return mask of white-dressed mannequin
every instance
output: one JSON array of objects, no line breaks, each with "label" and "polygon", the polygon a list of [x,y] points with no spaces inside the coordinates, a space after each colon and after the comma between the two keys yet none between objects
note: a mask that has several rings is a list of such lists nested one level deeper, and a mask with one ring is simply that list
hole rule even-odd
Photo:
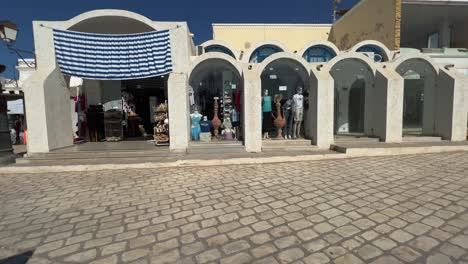
[{"label": "white-dressed mannequin", "polygon": [[302,87],[298,87],[297,92],[293,97],[293,116],[294,120],[293,129],[293,133],[292,137],[295,139],[300,137],[301,126],[303,121],[304,109],[304,97],[302,94]]}]

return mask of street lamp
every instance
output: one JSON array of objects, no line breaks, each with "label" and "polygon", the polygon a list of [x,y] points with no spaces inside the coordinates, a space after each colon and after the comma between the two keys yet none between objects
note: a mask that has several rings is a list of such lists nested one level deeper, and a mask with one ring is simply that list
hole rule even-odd
[{"label": "street lamp", "polygon": [[24,50],[16,48],[13,47],[13,44],[16,40],[18,32],[19,31],[17,25],[13,23],[10,21],[0,21],[0,39],[4,41],[5,42],[8,49],[16,53],[28,67],[33,68],[35,68],[35,66],[30,65],[19,52],[32,54],[35,58],[35,53],[31,51]]},{"label": "street lamp", "polygon": [[8,43],[6,44],[10,44],[16,41],[17,33],[18,33],[18,29],[16,25],[10,21],[0,21],[0,38],[5,41]]}]

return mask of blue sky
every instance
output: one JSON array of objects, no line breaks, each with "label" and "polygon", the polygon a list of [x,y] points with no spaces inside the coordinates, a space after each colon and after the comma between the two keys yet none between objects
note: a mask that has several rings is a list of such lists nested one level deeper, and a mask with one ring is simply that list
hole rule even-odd
[{"label": "blue sky", "polygon": [[[1,9],[0,20],[9,20],[17,24],[20,30],[15,47],[33,51],[32,20],[67,20],[84,12],[96,9],[122,9],[136,12],[156,21],[188,21],[191,32],[195,34],[195,43],[199,44],[211,38],[212,34],[211,23],[331,23],[331,0],[238,0],[234,1],[218,0],[175,0],[169,1],[147,0],[9,0],[5,0]],[[10,78],[14,77],[14,66],[18,57],[7,50],[4,44],[0,42],[0,63],[8,67],[7,71],[0,76]],[[341,8],[351,7],[360,0],[342,0]]]}]

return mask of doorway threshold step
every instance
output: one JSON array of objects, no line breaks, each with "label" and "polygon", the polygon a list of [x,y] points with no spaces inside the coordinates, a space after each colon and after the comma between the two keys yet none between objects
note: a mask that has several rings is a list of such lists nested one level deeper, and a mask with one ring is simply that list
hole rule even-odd
[{"label": "doorway threshold step", "polygon": [[429,136],[403,136],[403,142],[441,142],[442,140],[442,138],[441,137]]},{"label": "doorway threshold step", "polygon": [[262,140],[262,146],[298,146],[296,145],[303,146],[312,146],[312,144],[311,140],[303,139],[286,139],[280,140],[272,139],[268,139],[266,140]]}]

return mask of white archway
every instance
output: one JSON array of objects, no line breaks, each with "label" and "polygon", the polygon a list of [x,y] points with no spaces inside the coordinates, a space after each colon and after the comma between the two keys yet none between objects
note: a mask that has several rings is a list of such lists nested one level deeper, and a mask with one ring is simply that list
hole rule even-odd
[{"label": "white archway", "polygon": [[[271,126],[271,115],[277,115],[277,111],[274,101],[278,95],[282,105],[286,104],[297,92],[300,86],[304,97],[303,106],[300,111],[303,111],[302,117],[303,122],[299,123],[294,127],[294,118],[292,110],[284,111],[286,125],[283,132],[283,137],[290,138],[294,138],[298,136],[303,137],[310,134],[310,122],[308,122],[307,114],[310,83],[309,77],[310,71],[308,63],[301,57],[296,54],[285,52],[279,52],[268,57],[261,63],[255,66],[260,78],[260,87],[262,91],[267,91],[273,103],[271,114],[268,111],[268,102],[263,99],[262,102],[267,105],[262,107],[263,111],[262,127],[264,136],[268,135],[274,136],[278,136],[276,129]],[[261,91],[255,91],[260,95]]]},{"label": "white archway", "polygon": [[416,135],[420,134],[429,135],[434,135],[435,132],[436,90],[438,82],[439,68],[431,58],[422,54],[415,54],[411,55],[403,55],[390,63],[390,67],[402,77],[404,78],[404,92],[402,100],[403,106],[403,129],[402,133],[405,135]]},{"label": "white archway", "polygon": [[[188,77],[188,86],[187,96],[189,99],[189,111],[192,113],[197,111],[204,116],[207,116],[208,120],[212,120],[215,115],[215,97],[220,98],[217,100],[218,108],[218,118],[224,122],[228,122],[228,116],[232,122],[232,126],[235,131],[235,139],[239,140],[244,139],[243,134],[244,124],[242,116],[245,112],[244,107],[244,87],[242,72],[241,68],[236,60],[227,54],[219,52],[208,52],[199,57],[191,64],[191,68]],[[211,133],[207,131],[198,138],[197,133],[192,126],[191,133],[192,141],[204,140],[211,141]],[[214,134],[217,140],[233,140],[227,133],[231,134],[230,130],[225,130],[229,127],[224,127],[223,133],[224,137],[216,137],[218,130]]]},{"label": "white archway", "polygon": [[373,113],[375,108],[374,103],[374,92],[376,67],[374,62],[369,58],[361,53],[351,52],[341,54],[330,61],[326,64],[326,68],[330,73],[334,81],[334,130],[336,134],[361,133],[370,136],[374,136]]}]

